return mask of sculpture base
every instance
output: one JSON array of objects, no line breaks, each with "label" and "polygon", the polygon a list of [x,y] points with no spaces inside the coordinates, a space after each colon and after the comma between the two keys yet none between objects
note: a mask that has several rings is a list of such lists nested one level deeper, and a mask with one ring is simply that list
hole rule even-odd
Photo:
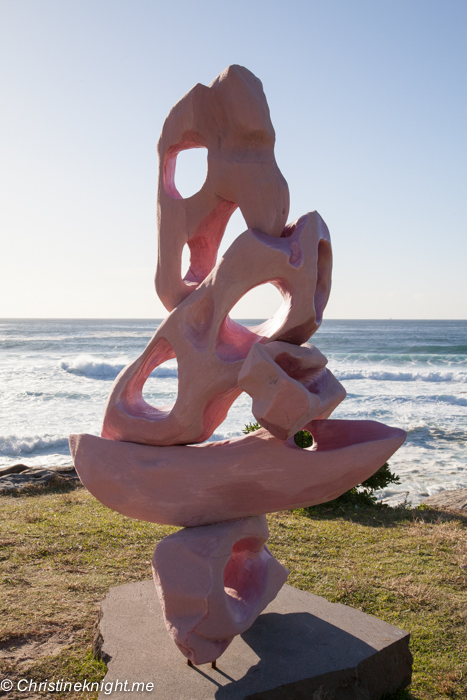
[{"label": "sculpture base", "polygon": [[[412,659],[408,646],[409,635],[404,631],[354,609],[285,585],[274,600],[247,631],[235,639],[213,669],[210,664],[190,667],[167,633],[153,582],[146,581],[111,588],[101,606],[101,616],[95,638],[95,649],[108,664],[108,672],[103,683],[113,683],[111,699],[150,698],[161,700],[243,700],[291,700],[305,697],[334,700],[378,700],[384,692],[391,692],[410,683]],[[124,681],[130,689],[134,682],[154,683],[153,691],[124,691]],[[98,698],[109,698],[102,688]]]}]

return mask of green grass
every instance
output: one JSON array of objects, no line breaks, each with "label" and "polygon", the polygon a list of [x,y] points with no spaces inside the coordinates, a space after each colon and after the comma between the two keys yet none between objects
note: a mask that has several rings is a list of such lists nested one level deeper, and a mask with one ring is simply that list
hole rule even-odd
[{"label": "green grass", "polygon": [[[268,543],[274,555],[291,570],[289,584],[362,610],[409,631],[414,662],[413,685],[397,696],[402,700],[467,699],[467,518],[428,509],[393,509],[375,506],[358,509],[343,504],[269,515],[271,535]],[[100,680],[106,672],[103,663],[91,658],[92,633],[100,602],[111,586],[151,578],[150,560],[156,543],[176,528],[138,522],[105,508],[83,489],[61,491],[56,488],[0,498],[0,652],[10,650],[12,654],[26,644],[40,643],[52,637],[64,640],[59,652],[34,658],[27,667],[12,659],[1,662],[0,677],[41,679]],[[75,697],[94,698],[96,694],[78,693]]]}]

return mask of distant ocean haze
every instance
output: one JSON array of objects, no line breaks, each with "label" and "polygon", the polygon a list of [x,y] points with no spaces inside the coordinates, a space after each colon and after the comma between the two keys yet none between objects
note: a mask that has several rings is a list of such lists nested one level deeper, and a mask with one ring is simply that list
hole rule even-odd
[{"label": "distant ocean haze", "polygon": [[[467,321],[362,321],[326,320],[311,341],[329,358],[328,366],[347,389],[347,397],[331,417],[345,419],[372,419],[405,429],[409,433],[406,443],[390,460],[391,469],[401,476],[401,484],[387,489],[381,496],[389,502],[399,501],[406,495],[415,505],[427,496],[445,489],[467,488]],[[33,466],[69,464],[68,435],[73,432],[100,433],[104,410],[112,381],[123,368],[141,353],[161,321],[150,320],[2,320],[0,324],[0,389],[2,396],[0,412],[0,466],[22,463]],[[143,395],[154,406],[171,404],[177,396],[177,362],[173,359],[155,370],[146,384]],[[243,393],[233,405],[227,418],[210,439],[223,439],[241,435],[244,424],[253,421],[251,399]],[[250,326],[256,321],[239,321]]]}]

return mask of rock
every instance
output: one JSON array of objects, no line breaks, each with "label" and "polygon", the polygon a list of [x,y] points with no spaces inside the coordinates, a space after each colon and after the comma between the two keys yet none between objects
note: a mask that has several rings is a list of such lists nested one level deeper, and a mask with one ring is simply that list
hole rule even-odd
[{"label": "rock", "polygon": [[79,478],[73,465],[59,465],[46,468],[63,478],[74,479],[78,480]]},{"label": "rock", "polygon": [[50,483],[54,479],[61,479],[79,481],[79,478],[73,466],[61,465],[48,468],[38,468],[28,467],[24,465],[14,465],[0,471],[0,492],[7,492],[21,489],[27,486],[44,486]]},{"label": "rock", "polygon": [[23,472],[31,468],[27,466],[22,464],[18,464],[7,467],[0,468],[0,477],[11,474],[15,474]]},{"label": "rock", "polygon": [[29,485],[42,486],[47,484],[54,478],[56,478],[56,474],[50,470],[46,469],[37,468],[35,469],[30,469],[18,474],[10,474],[0,478],[0,489],[4,491],[7,490],[16,490]]},{"label": "rock", "polygon": [[441,508],[454,511],[465,511],[467,514],[467,489],[458,489],[456,490],[447,490],[431,496],[423,501],[423,504],[437,508]]},{"label": "rock", "polygon": [[[93,648],[107,663],[108,671],[102,687],[113,682],[112,700],[154,697],[154,692],[131,692],[132,683],[154,683],[158,700],[292,700],[306,698],[317,700],[380,700],[382,695],[407,686],[411,681],[412,658],[408,645],[409,634],[376,618],[341,604],[334,604],[321,597],[285,585],[274,600],[247,631],[236,637],[217,663],[217,669],[207,665],[190,667],[167,633],[162,613],[152,580],[113,587],[102,603]],[[107,697],[103,689],[98,697],[102,700]],[[123,685],[126,679],[128,686],[126,692]]]}]

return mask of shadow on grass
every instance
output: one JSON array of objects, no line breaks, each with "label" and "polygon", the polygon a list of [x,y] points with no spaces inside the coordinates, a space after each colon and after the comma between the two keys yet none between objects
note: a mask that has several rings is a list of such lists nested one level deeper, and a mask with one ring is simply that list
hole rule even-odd
[{"label": "shadow on grass", "polygon": [[457,520],[467,525],[467,516],[460,513],[423,506],[412,507],[404,505],[399,507],[391,507],[381,503],[369,505],[356,506],[350,503],[343,503],[335,501],[294,511],[314,520],[329,520],[342,519],[359,524],[371,527],[397,527],[400,523],[421,520],[425,522],[434,523]]},{"label": "shadow on grass", "polygon": [[392,694],[384,694],[380,700],[421,700],[420,696],[416,696],[411,693],[409,689],[405,689],[401,690],[394,691],[396,692]]}]

